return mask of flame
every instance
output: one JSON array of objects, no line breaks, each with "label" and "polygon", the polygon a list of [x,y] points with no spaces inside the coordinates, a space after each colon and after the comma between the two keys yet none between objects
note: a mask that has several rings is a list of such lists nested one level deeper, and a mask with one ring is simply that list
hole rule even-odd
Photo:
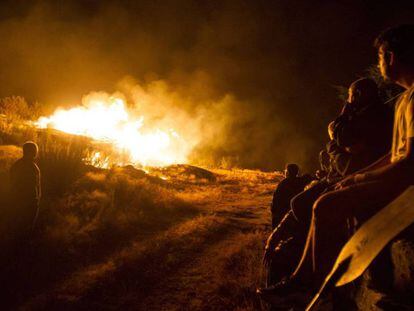
[{"label": "flame", "polygon": [[[178,163],[186,163],[188,155],[191,149],[178,132],[171,128],[165,129],[144,126],[145,116],[134,117],[128,110],[124,100],[120,97],[105,95],[84,97],[83,105],[69,109],[58,109],[50,117],[41,117],[35,122],[35,126],[42,128],[52,128],[70,134],[88,136],[98,141],[112,144],[116,150],[123,154],[127,154],[131,163],[146,166],[163,166]],[[101,167],[109,167],[108,158],[103,158],[99,152],[95,152],[87,159],[90,164]]]},{"label": "flame", "polygon": [[109,157],[104,157],[100,154],[102,153],[98,151],[96,152],[94,152],[84,159],[83,159],[86,163],[87,164],[97,167],[101,168],[106,169],[110,168],[110,161]]}]

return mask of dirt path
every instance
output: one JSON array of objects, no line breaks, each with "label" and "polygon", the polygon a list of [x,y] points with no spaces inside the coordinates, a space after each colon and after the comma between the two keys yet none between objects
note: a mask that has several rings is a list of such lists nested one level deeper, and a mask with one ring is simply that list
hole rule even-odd
[{"label": "dirt path", "polygon": [[269,186],[241,192],[239,184],[223,192],[218,200],[203,202],[203,213],[197,217],[178,224],[160,235],[146,241],[138,241],[116,254],[95,265],[83,268],[48,292],[36,297],[24,305],[23,309],[108,310],[257,310],[262,307],[254,293],[256,287],[264,280],[260,273],[260,265],[263,243],[270,226],[269,203],[270,195],[268,190]]},{"label": "dirt path", "polygon": [[[250,252],[258,249],[258,241],[262,240],[265,227],[267,223],[268,210],[267,198],[262,198],[259,205],[254,206],[250,203],[256,203],[260,200],[246,201],[239,201],[237,205],[231,205],[231,212],[227,208],[215,214],[231,221],[234,227],[230,234],[225,236],[199,253],[184,266],[173,274],[167,277],[154,289],[153,294],[139,303],[133,299],[124,305],[137,305],[139,309],[154,310],[229,310],[243,307],[256,309],[260,304],[254,295],[254,284],[248,284],[244,278],[250,279],[249,273],[258,273],[257,279],[260,279],[260,268],[256,266],[256,258],[249,258]],[[236,297],[242,300],[233,301]],[[244,259],[249,262],[239,262]],[[238,291],[231,293],[226,293],[229,291]],[[242,270],[247,267],[246,271]]]}]

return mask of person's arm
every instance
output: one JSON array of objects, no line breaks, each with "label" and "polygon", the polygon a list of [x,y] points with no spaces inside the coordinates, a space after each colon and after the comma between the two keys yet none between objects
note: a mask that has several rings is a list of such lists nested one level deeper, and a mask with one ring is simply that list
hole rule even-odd
[{"label": "person's arm", "polygon": [[356,128],[357,126],[358,120],[356,120],[345,118],[343,118],[336,124],[334,134],[334,138],[339,147],[344,148],[349,147],[353,145],[358,142],[357,137],[358,137]]},{"label": "person's arm", "polygon": [[378,168],[357,174],[354,178],[356,182],[365,182],[377,180],[382,179],[396,179],[394,178],[403,179],[413,175],[414,171],[414,137],[409,137],[407,141],[407,153],[406,157],[401,160],[394,162]]},{"label": "person's arm", "polygon": [[356,182],[366,182],[381,179],[395,179],[393,178],[401,179],[410,178],[414,171],[414,97],[412,93],[408,99],[407,107],[405,111],[403,116],[405,120],[406,126],[406,131],[405,135],[407,147],[406,150],[406,154],[404,158],[400,160],[375,169],[364,172],[361,174],[357,174],[354,178]]},{"label": "person's arm", "polygon": [[272,201],[270,206],[271,208],[270,207],[272,214],[276,209],[276,201],[278,196],[277,192],[278,192],[277,188],[278,190],[277,186],[273,194]]},{"label": "person's arm", "polygon": [[[282,226],[284,226],[284,222],[288,219],[287,218],[291,217],[292,212],[290,211],[285,214],[285,215],[279,224],[272,232],[269,236],[266,242],[265,249],[263,257],[263,262],[264,266],[268,266],[270,265],[272,261],[273,255],[277,246],[281,243],[281,240],[277,238],[279,234]],[[290,236],[287,240],[288,241],[292,239]]]},{"label": "person's arm", "polygon": [[340,189],[342,188],[356,183],[355,176],[359,175],[364,174],[367,172],[378,169],[387,165],[390,163],[391,153],[388,153],[370,165],[358,171],[351,174],[340,181],[333,187],[336,189]]},{"label": "person's arm", "polygon": [[37,183],[37,185],[38,199],[40,200],[42,194],[41,191],[41,175],[40,171],[39,171]]},{"label": "person's arm", "polygon": [[390,152],[380,158],[376,161],[368,166],[360,170],[352,175],[364,173],[373,170],[378,169],[384,166],[389,164],[391,159],[391,154]]}]

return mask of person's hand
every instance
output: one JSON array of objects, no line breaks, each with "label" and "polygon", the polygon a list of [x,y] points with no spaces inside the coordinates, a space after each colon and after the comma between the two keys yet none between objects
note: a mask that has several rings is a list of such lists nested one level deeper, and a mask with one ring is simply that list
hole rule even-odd
[{"label": "person's hand", "polygon": [[344,179],[336,184],[335,189],[336,190],[342,189],[345,187],[353,185],[357,183],[364,182],[366,179],[366,175],[362,173],[358,174],[352,175]]},{"label": "person's hand", "polygon": [[343,179],[336,184],[335,189],[336,190],[343,189],[345,187],[355,184],[354,174]]}]

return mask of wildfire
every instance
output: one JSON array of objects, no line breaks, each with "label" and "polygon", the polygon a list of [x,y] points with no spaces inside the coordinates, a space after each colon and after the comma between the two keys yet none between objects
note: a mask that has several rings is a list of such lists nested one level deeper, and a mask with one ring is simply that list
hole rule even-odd
[{"label": "wildfire", "polygon": [[[119,97],[106,95],[88,96],[84,98],[83,105],[69,109],[57,109],[52,116],[39,118],[34,124],[40,128],[53,128],[70,134],[88,136],[95,140],[112,144],[116,150],[123,154],[127,154],[131,163],[146,166],[163,166],[175,163],[186,163],[188,154],[191,148],[179,134],[174,129],[168,128],[162,129],[145,125],[144,127],[145,116],[135,116],[129,112],[126,106],[125,100]],[[103,161],[104,166],[108,166],[108,159],[102,159],[101,153],[95,153],[87,160],[93,165],[97,165]]]}]

